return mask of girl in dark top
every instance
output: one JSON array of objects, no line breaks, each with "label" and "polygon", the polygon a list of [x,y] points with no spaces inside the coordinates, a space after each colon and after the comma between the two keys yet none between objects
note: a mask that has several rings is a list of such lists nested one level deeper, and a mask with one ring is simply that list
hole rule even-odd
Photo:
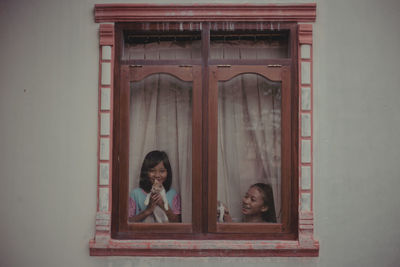
[{"label": "girl in dark top", "polygon": [[[276,223],[275,205],[274,204],[273,193],[271,185],[263,183],[257,183],[252,185],[251,185],[245,195],[242,199],[242,205],[241,209],[243,218],[243,222],[252,223],[258,223],[263,222]],[[228,210],[225,207],[224,222],[233,222]]]}]

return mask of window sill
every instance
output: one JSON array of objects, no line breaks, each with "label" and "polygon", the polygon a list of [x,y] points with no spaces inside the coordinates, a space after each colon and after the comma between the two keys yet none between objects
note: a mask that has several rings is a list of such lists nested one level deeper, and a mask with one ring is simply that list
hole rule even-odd
[{"label": "window sill", "polygon": [[98,236],[90,242],[90,255],[93,256],[165,256],[174,257],[178,256],[193,257],[216,257],[223,256],[231,257],[235,256],[248,257],[270,256],[289,257],[317,257],[319,253],[319,245],[318,241],[303,243],[297,240],[293,241],[267,241],[259,240],[255,241],[245,240],[156,240],[118,240],[110,239],[108,235],[101,236],[103,237]]}]

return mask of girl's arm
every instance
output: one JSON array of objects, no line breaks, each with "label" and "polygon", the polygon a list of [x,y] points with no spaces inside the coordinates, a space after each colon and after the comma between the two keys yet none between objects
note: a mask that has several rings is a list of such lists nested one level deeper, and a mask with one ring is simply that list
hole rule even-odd
[{"label": "girl's arm", "polygon": [[151,215],[154,209],[149,208],[150,206],[149,204],[148,208],[147,208],[138,214],[133,216],[134,217],[129,217],[128,220],[130,222],[141,222],[145,219],[150,215]]},{"label": "girl's arm", "polygon": [[[149,204],[146,209],[139,213],[140,214],[134,215],[128,218],[128,222],[141,222],[153,213],[155,206],[156,208],[156,202],[152,199],[154,198],[150,198],[150,200]],[[133,202],[132,204],[134,204]]]},{"label": "girl's arm", "polygon": [[164,210],[168,218],[169,222],[181,222],[181,218],[180,214],[177,214],[173,213],[173,212],[170,206],[169,205],[169,209],[168,210]]}]

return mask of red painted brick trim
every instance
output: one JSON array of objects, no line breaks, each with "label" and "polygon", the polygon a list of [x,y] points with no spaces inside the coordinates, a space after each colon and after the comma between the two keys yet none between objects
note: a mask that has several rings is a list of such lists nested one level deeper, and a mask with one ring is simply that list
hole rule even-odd
[{"label": "red painted brick trim", "polygon": [[235,250],[237,251],[221,249],[223,250],[186,250],[166,249],[162,250],[146,249],[140,250],[122,249],[118,249],[107,248],[103,249],[90,249],[90,256],[125,256],[166,257],[318,257],[319,255],[318,249],[299,249],[287,250],[283,249],[275,250],[261,250],[257,251],[251,250]]},{"label": "red painted brick trim", "polygon": [[[110,235],[111,216],[111,193],[112,189],[110,176],[112,176],[112,144],[113,130],[112,126],[113,116],[113,80],[114,58],[114,24],[101,24],[99,31],[99,63],[98,92],[98,148],[97,179],[97,202],[96,225],[96,234],[105,232]],[[101,135],[100,131],[101,123],[101,114],[110,114],[110,131],[108,135]],[[108,160],[102,160],[100,157],[100,142],[101,138],[109,138],[109,155]],[[109,190],[108,201],[108,211],[101,211],[99,206],[100,204],[100,188],[106,188]],[[110,89],[110,110],[101,110],[101,91],[106,88]],[[108,172],[109,181],[107,185],[100,185],[100,163],[107,163],[109,166],[109,174]],[[110,74],[110,85],[104,85],[101,83],[102,79],[102,73],[101,69],[104,62],[111,63]],[[104,60],[102,56],[102,46],[111,46],[111,59]]]},{"label": "red painted brick trim", "polygon": [[159,21],[157,22],[178,21],[270,21],[303,22],[314,22],[316,17],[316,3],[308,3],[306,4],[278,5],[252,5],[248,4],[240,5],[216,4],[198,5],[161,5],[139,4],[99,4],[95,5],[95,22],[132,22],[134,21],[145,22]]},{"label": "red painted brick trim", "polygon": [[312,24],[300,24],[299,27],[299,40],[300,44],[312,44]]},{"label": "red painted brick trim", "polygon": [[319,247],[317,243],[307,247],[301,246],[298,241],[231,241],[227,240],[223,241],[213,240],[142,240],[132,241],[110,240],[104,240],[99,242],[90,242],[90,255],[95,256],[162,256],[166,257],[179,256],[189,256],[202,257],[206,256],[263,257],[278,256],[283,257],[315,257],[319,255]]},{"label": "red painted brick trim", "polygon": [[114,43],[114,25],[112,24],[101,24],[99,33],[100,35],[100,45],[108,45],[112,46]]}]

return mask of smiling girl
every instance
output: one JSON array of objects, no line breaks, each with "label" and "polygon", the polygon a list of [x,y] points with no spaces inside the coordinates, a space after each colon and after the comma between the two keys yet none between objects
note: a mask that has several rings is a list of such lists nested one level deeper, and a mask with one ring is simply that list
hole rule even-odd
[{"label": "smiling girl", "polygon": [[[168,218],[168,222],[180,222],[181,207],[180,196],[171,186],[172,182],[172,171],[168,157],[166,153],[162,151],[155,150],[148,153],[143,162],[140,175],[139,187],[132,190],[129,197],[129,211],[128,218],[129,222],[144,222],[148,217],[152,218],[154,209],[158,206],[164,211]],[[168,207],[167,211],[164,207],[164,201],[159,193],[150,193],[152,186],[155,181],[157,181],[162,184],[165,189],[169,209]],[[151,194],[150,201],[147,206],[144,204],[147,194]]]},{"label": "smiling girl", "polygon": [[[250,186],[250,187],[242,199],[242,205],[241,209],[243,222],[250,223],[256,223],[263,222],[276,223],[276,219],[275,208],[272,189],[271,185],[263,183],[257,183]],[[224,222],[232,222],[232,219],[228,211],[225,207]]]}]

